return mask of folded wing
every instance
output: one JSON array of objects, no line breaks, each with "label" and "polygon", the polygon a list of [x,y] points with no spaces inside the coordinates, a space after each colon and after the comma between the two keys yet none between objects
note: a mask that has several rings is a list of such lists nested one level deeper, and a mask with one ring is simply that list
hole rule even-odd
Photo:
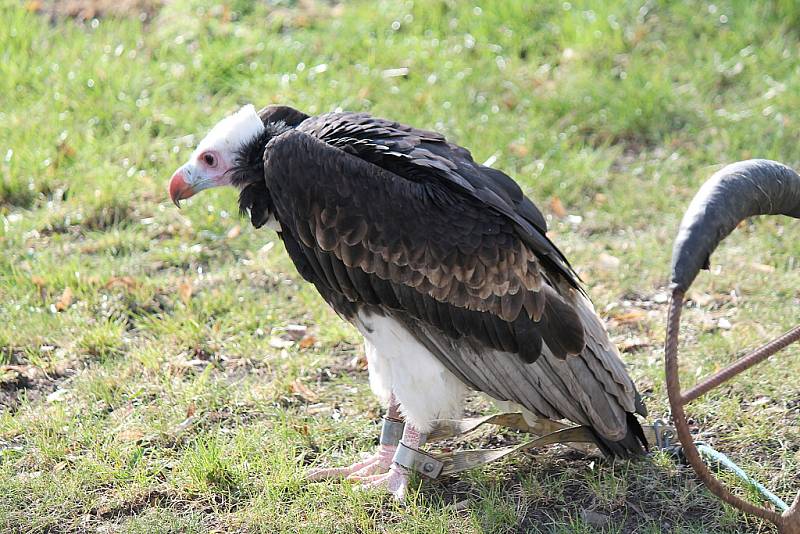
[{"label": "folded wing", "polygon": [[[289,253],[306,264],[306,271],[312,270],[317,284],[347,300],[403,311],[455,337],[469,336],[492,348],[517,354],[525,361],[532,362],[539,356],[543,341],[558,358],[579,353],[584,347],[583,327],[573,302],[577,291],[563,270],[546,268],[561,255],[547,239],[524,239],[520,234],[520,223],[501,210],[432,176],[409,180],[299,130],[292,130],[273,139],[265,149],[265,175],[268,188],[284,232],[297,241],[297,248],[287,244]],[[531,245],[542,242],[541,251]]]}]

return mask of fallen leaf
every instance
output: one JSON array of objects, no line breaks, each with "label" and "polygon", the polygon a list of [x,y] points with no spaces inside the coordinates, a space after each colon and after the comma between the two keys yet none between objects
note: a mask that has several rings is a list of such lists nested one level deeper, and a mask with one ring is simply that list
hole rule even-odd
[{"label": "fallen leaf", "polygon": [[64,311],[70,307],[73,301],[73,295],[72,291],[70,287],[66,287],[57,303],[55,305],[56,310],[60,312]]},{"label": "fallen leaf", "polygon": [[179,295],[184,304],[188,304],[191,299],[193,291],[192,287],[191,282],[187,281],[183,281],[179,287]]},{"label": "fallen leaf", "polygon": [[368,366],[368,362],[366,357],[364,354],[360,354],[360,355],[353,357],[350,363],[350,368],[357,370],[366,370]]},{"label": "fallen leaf", "polygon": [[237,224],[237,225],[233,226],[227,233],[226,235],[227,239],[231,240],[236,238],[237,237],[241,234],[241,226]]},{"label": "fallen leaf", "polygon": [[300,379],[296,379],[295,381],[290,384],[290,391],[295,395],[300,397],[305,400],[309,402],[315,402],[318,398],[317,394],[313,391],[307,386],[300,381]]},{"label": "fallen leaf", "polygon": [[628,338],[619,343],[618,347],[621,352],[626,353],[635,352],[641,349],[646,348],[652,346],[652,343],[642,338],[636,337]]},{"label": "fallen leaf", "polygon": [[0,366],[0,373],[13,372],[26,377],[27,379],[31,380],[44,377],[45,375],[44,370],[32,365],[18,365],[9,364]]},{"label": "fallen leaf", "polygon": [[304,436],[309,436],[310,434],[308,425],[305,425],[293,424],[292,427],[295,431]]},{"label": "fallen leaf", "polygon": [[529,150],[527,146],[523,144],[519,143],[512,143],[509,145],[509,149],[512,154],[518,157],[525,157],[529,155]]},{"label": "fallen leaf", "polygon": [[70,145],[65,141],[63,141],[58,144],[57,150],[59,154],[65,157],[70,158],[74,157],[76,154],[75,148]]},{"label": "fallen leaf", "polygon": [[295,324],[289,324],[284,329],[287,337],[295,341],[300,339],[304,337],[307,331],[307,326],[303,325]]},{"label": "fallen leaf", "polygon": [[317,340],[316,340],[315,336],[311,335],[306,335],[300,340],[298,344],[299,348],[303,349],[307,349],[311,347],[315,344]]},{"label": "fallen leaf", "polygon": [[269,345],[274,348],[280,349],[284,349],[293,346],[294,342],[293,340],[281,338],[282,337],[272,336],[269,341]]},{"label": "fallen leaf", "polygon": [[669,295],[665,292],[661,291],[662,292],[657,292],[653,297],[653,302],[660,304],[666,303],[669,299]]},{"label": "fallen leaf", "polygon": [[[513,110],[517,106],[518,102],[515,97],[511,95],[506,95],[502,100],[504,107],[508,110]],[[522,147],[524,148],[524,152],[523,156],[528,154],[527,148]],[[513,153],[513,147],[512,150]]]},{"label": "fallen leaf", "polygon": [[117,434],[117,438],[121,441],[126,442],[136,442],[140,440],[144,437],[144,433],[140,430],[136,429],[127,429],[122,431]]},{"label": "fallen leaf", "polygon": [[707,332],[711,332],[715,331],[720,328],[718,322],[708,315],[703,315],[700,320],[700,324],[703,331]]},{"label": "fallen leaf", "polygon": [[40,295],[41,300],[44,305],[48,301],[47,296],[46,282],[44,278],[34,274],[31,278],[32,283],[34,283],[38,287]]},{"label": "fallen leaf", "polygon": [[771,273],[775,271],[775,267],[769,265],[758,263],[752,263],[751,266],[755,271],[758,271],[764,273]]},{"label": "fallen leaf", "polygon": [[190,418],[191,417],[195,414],[196,408],[195,404],[196,403],[192,402],[187,406],[186,418]]},{"label": "fallen leaf", "polygon": [[189,428],[194,424],[196,420],[196,416],[188,417],[172,429],[172,434],[178,434],[185,431]]},{"label": "fallen leaf", "polygon": [[123,287],[129,290],[134,288],[138,285],[132,277],[128,276],[124,276],[118,277],[115,276],[110,278],[108,282],[104,285],[106,289],[110,289],[116,287]]},{"label": "fallen leaf", "polygon": [[63,361],[55,364],[55,365],[51,374],[55,374],[57,376],[65,376],[72,373],[76,366],[76,361]]},{"label": "fallen leaf", "polygon": [[617,322],[621,324],[631,324],[640,322],[645,319],[647,315],[644,310],[636,309],[631,309],[631,310],[615,315],[611,318]]},{"label": "fallen leaf", "polygon": [[715,300],[713,296],[707,293],[695,292],[693,291],[689,293],[689,300],[693,301],[699,306],[706,306],[710,304]]},{"label": "fallen leaf", "polygon": [[46,398],[47,402],[62,402],[66,400],[70,390],[64,389],[59,389],[49,394]]},{"label": "fallen leaf", "polygon": [[468,509],[470,504],[470,499],[465,499],[460,501],[459,501],[449,505],[446,507],[453,511],[462,511]]},{"label": "fallen leaf", "polygon": [[562,203],[559,197],[553,196],[550,200],[549,206],[551,211],[556,217],[561,218],[565,217],[568,214]]}]

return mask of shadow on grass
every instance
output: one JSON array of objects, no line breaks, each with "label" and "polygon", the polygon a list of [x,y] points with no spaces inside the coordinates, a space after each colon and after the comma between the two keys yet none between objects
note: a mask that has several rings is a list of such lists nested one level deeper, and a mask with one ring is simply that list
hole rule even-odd
[{"label": "shadow on grass", "polygon": [[610,461],[588,458],[579,452],[563,449],[546,451],[542,450],[472,472],[435,481],[423,481],[420,490],[426,507],[442,511],[460,511],[474,516],[486,532],[611,532],[628,534],[650,532],[771,532],[770,526],[746,517],[719,501],[699,484],[690,468],[674,464],[670,457],[662,453],[637,461]]}]

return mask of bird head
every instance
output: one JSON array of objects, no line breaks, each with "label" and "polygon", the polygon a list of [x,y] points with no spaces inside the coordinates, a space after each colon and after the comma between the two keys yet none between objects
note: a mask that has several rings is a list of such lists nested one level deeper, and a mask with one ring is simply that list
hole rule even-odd
[{"label": "bird head", "polygon": [[266,140],[261,140],[266,128],[253,105],[246,105],[235,113],[223,119],[213,127],[193,152],[186,163],[177,169],[172,176],[169,183],[169,193],[173,202],[179,207],[180,200],[186,199],[205,189],[227,185],[243,186],[236,181],[236,170],[241,167],[242,158],[249,159],[249,152],[257,151],[259,161]]}]

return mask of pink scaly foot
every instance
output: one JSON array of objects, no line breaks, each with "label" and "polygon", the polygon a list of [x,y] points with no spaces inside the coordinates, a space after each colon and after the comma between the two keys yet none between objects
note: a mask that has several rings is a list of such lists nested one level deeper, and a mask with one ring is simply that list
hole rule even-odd
[{"label": "pink scaly foot", "polygon": [[339,479],[346,478],[352,480],[360,480],[361,478],[380,473],[384,473],[388,471],[391,465],[392,458],[396,450],[396,446],[381,445],[375,453],[364,460],[346,467],[324,468],[313,468],[306,472],[306,480],[315,481],[330,479]]},{"label": "pink scaly foot", "polygon": [[[388,472],[367,477],[360,478],[359,480],[365,488],[377,488],[385,490],[392,494],[397,501],[403,501],[406,495],[409,482],[409,475],[410,471],[406,468],[398,464],[393,462]],[[402,443],[411,448],[417,449],[425,442],[425,437],[419,430],[408,423],[406,423],[403,434]]]},{"label": "pink scaly foot", "polygon": [[385,490],[392,494],[397,501],[403,501],[406,495],[409,482],[409,473],[407,469],[394,463],[388,472],[360,479],[364,488],[377,488]]},{"label": "pink scaly foot", "polygon": [[[366,477],[388,472],[395,454],[397,436],[393,444],[381,444],[376,452],[367,458],[350,466],[331,468],[313,468],[306,472],[306,479],[312,481],[347,478],[348,480],[359,481]],[[390,420],[402,422],[402,417],[400,411],[400,406],[393,394],[391,393],[386,417]]]}]

